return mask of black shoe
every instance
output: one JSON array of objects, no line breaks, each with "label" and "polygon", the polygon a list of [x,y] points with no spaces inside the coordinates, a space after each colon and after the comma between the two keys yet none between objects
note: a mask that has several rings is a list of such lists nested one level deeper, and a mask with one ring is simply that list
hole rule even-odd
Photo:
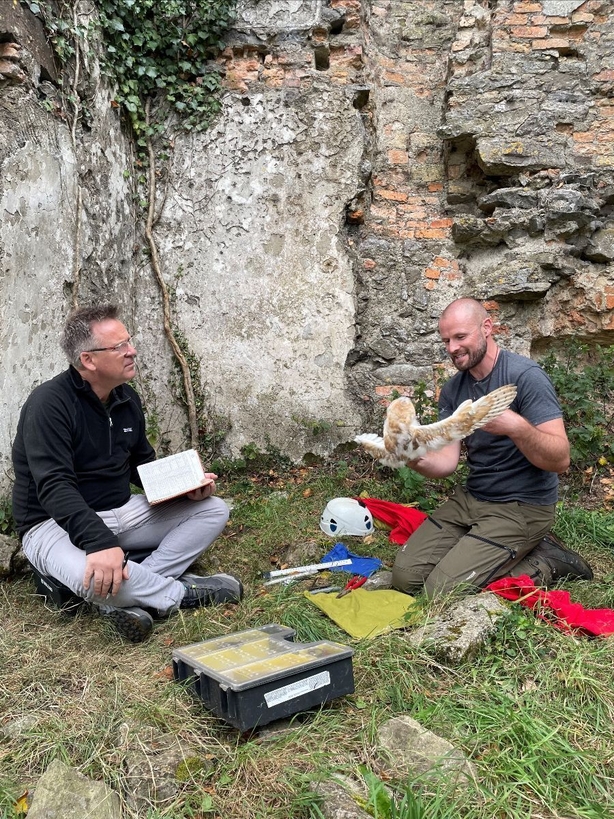
[{"label": "black shoe", "polygon": [[125,608],[116,608],[108,612],[103,613],[104,617],[110,620],[118,633],[127,640],[134,643],[139,643],[145,640],[150,634],[153,628],[153,619],[149,613],[142,609],[137,607],[127,607]]},{"label": "black shoe", "polygon": [[221,573],[204,577],[191,574],[184,574],[178,580],[183,583],[186,590],[183,599],[180,604],[180,608],[190,608],[227,603],[239,603],[243,596],[243,585],[236,577],[228,574]]},{"label": "black shoe", "polygon": [[593,580],[593,572],[589,564],[578,553],[568,549],[552,533],[548,533],[529,554],[527,558],[530,562],[534,562],[543,579],[546,586],[554,584],[559,580],[564,578],[589,580]]}]

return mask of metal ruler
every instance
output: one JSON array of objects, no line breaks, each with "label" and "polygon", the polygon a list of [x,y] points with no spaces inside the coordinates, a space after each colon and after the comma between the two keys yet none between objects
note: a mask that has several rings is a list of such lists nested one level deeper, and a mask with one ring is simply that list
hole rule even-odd
[{"label": "metal ruler", "polygon": [[314,573],[318,571],[344,566],[351,565],[352,559],[346,559],[302,566],[297,567],[271,571],[263,574],[264,579],[270,579],[280,577],[285,577],[295,575],[305,574],[305,575]]}]

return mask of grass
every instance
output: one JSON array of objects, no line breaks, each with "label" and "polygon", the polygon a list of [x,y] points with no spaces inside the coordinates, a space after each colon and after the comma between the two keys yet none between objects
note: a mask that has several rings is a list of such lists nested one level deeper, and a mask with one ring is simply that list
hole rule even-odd
[{"label": "grass", "polygon": [[[515,605],[500,622],[492,644],[470,663],[450,669],[407,641],[401,630],[371,641],[354,641],[301,595],[302,586],[262,586],[261,573],[285,562],[289,555],[302,555],[301,563],[318,561],[333,543],[319,531],[318,518],[330,497],[364,494],[410,503],[416,487],[370,464],[349,459],[333,465],[277,469],[273,466],[257,475],[238,474],[221,481],[220,493],[234,501],[229,527],[199,564],[202,571],[232,570],[243,578],[247,593],[243,604],[183,613],[157,625],[150,641],[136,646],[119,642],[103,620],[82,612],[73,619],[45,608],[27,576],[0,583],[0,703],[0,818],[15,819],[14,805],[24,791],[31,790],[52,759],[59,758],[92,778],[103,779],[121,795],[128,819],[214,819],[317,819],[324,815],[311,783],[348,774],[366,787],[362,807],[380,819],[543,819],[612,817],[614,810],[614,640],[565,635]],[[170,664],[173,647],[273,622],[294,628],[300,641],[331,639],[352,646],[356,692],[294,717],[282,731],[276,725],[244,736],[210,713],[172,678]],[[402,712],[462,748],[477,770],[477,780],[457,789],[444,778],[414,782],[377,758],[377,730],[385,721]],[[589,558],[595,569],[595,581],[566,585],[574,600],[593,607],[614,607],[614,543],[612,514],[564,504],[560,509],[556,531],[566,542]],[[178,776],[181,787],[161,807],[137,808],[126,798],[135,789],[130,774],[139,748],[161,742],[165,734],[180,738],[189,751]],[[345,540],[353,552],[377,556],[391,566],[396,549],[382,529],[367,541]],[[424,619],[434,617],[442,603],[422,603]],[[435,503],[434,488],[421,484],[419,493]]]}]

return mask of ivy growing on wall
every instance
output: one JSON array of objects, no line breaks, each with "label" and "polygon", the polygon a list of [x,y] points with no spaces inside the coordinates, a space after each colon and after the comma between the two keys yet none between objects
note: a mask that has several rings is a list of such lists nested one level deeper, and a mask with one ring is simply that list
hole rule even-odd
[{"label": "ivy growing on wall", "polygon": [[[136,134],[141,136],[147,129],[145,112],[147,100],[165,102],[178,116],[178,122],[187,130],[206,128],[219,108],[217,93],[220,87],[220,74],[211,60],[225,47],[223,37],[235,20],[236,0],[96,0],[97,24],[103,39],[102,61],[104,68],[117,89],[115,104],[125,110]],[[86,33],[78,22],[79,0],[23,0],[30,10],[42,19],[56,54],[63,64],[76,56],[75,44]]]},{"label": "ivy growing on wall", "polygon": [[146,116],[146,100],[162,99],[175,111],[182,126],[189,130],[206,128],[219,108],[217,95],[220,85],[220,76],[210,61],[224,47],[223,36],[234,20],[236,0],[98,0],[100,23],[106,43],[104,64],[117,84],[116,102],[124,108],[138,137],[152,127]]}]

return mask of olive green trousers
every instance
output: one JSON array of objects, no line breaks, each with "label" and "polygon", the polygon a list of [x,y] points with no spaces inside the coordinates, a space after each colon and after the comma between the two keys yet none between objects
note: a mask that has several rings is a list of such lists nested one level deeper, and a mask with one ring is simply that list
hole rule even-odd
[{"label": "olive green trousers", "polygon": [[494,580],[504,576],[535,575],[535,564],[524,559],[551,529],[555,514],[555,505],[541,506],[515,502],[496,503],[477,500],[463,487],[457,486],[449,499],[421,524],[397,554],[392,573],[392,587],[404,592],[415,593],[423,588],[429,596],[448,592],[459,586],[467,586],[467,590],[484,587]]}]

